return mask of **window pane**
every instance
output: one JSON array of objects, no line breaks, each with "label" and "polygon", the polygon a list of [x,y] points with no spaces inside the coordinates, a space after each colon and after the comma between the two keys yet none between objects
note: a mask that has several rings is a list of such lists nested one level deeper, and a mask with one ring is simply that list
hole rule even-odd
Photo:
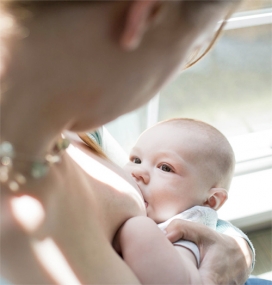
[{"label": "window pane", "polygon": [[159,121],[173,117],[191,117],[206,121],[219,129],[228,136],[241,134],[268,129],[272,127],[272,89],[271,80],[272,76],[271,63],[271,25],[260,26],[226,31],[214,48],[203,60],[191,68],[183,72],[174,82],[161,91],[160,104]]},{"label": "window pane", "polygon": [[261,9],[270,8],[272,7],[272,1],[268,0],[244,0],[240,6],[237,12],[241,12],[253,10],[257,10]]}]

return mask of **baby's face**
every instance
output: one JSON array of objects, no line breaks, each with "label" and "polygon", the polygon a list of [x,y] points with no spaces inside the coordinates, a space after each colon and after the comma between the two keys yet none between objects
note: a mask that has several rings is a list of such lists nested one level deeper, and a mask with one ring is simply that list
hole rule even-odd
[{"label": "baby's face", "polygon": [[148,217],[152,218],[156,223],[160,223],[189,208],[196,205],[202,205],[206,198],[207,190],[204,185],[205,178],[203,172],[203,165],[200,157],[201,139],[197,141],[197,135],[193,132],[171,123],[165,123],[154,127],[143,133],[130,153],[130,162],[125,166],[125,170],[131,173],[142,193],[145,203]]}]

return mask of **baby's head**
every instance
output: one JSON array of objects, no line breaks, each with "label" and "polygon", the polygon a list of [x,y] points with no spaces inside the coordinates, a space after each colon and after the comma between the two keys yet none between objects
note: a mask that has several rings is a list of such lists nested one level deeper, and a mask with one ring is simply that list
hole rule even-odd
[{"label": "baby's head", "polygon": [[235,164],[235,160],[233,151],[228,141],[223,134],[213,127],[203,122],[190,119],[173,119],[164,121],[147,130],[141,135],[130,153],[130,161],[125,168],[135,179],[142,193],[147,209],[147,215],[158,223],[162,222],[179,213],[191,207],[198,205],[207,206],[217,210],[223,205],[227,198]]}]

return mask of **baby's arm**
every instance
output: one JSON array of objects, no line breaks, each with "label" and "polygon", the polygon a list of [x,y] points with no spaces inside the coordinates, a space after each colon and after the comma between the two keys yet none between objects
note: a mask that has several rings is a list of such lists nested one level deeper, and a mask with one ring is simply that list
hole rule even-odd
[{"label": "baby's arm", "polygon": [[128,220],[119,231],[116,238],[117,246],[120,250],[123,258],[143,284],[201,284],[200,276],[196,264],[195,257],[188,249],[178,246],[173,246],[167,239],[154,221],[146,217],[135,217]]}]

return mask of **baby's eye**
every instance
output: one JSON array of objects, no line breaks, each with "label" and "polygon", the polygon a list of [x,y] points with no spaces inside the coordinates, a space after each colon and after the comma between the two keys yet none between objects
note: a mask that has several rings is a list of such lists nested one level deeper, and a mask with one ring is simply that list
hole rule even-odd
[{"label": "baby's eye", "polygon": [[141,160],[139,158],[135,157],[131,159],[132,162],[136,164],[141,164]]},{"label": "baby's eye", "polygon": [[172,168],[165,164],[163,164],[159,167],[162,171],[169,172],[173,172]]}]

